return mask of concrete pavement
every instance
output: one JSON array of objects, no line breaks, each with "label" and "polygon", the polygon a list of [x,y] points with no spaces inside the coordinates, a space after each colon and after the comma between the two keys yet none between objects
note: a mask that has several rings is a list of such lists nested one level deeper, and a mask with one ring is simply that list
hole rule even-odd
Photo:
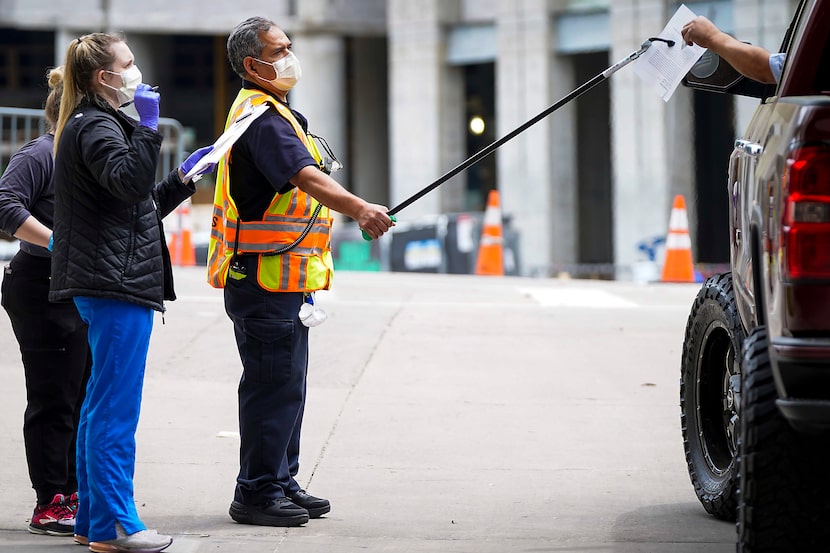
[{"label": "concrete pavement", "polygon": [[[382,273],[337,273],[334,289],[319,298],[330,319],[312,332],[309,390],[299,480],[311,493],[332,499],[332,513],[301,528],[283,529],[237,525],[227,515],[237,468],[236,387],[241,369],[220,292],[205,285],[202,268],[177,268],[178,301],[170,303],[163,321],[157,316],[148,366],[138,441],[136,493],[139,514],[147,524],[175,537],[170,553],[245,552],[257,553],[406,552],[619,552],[714,553],[734,551],[734,525],[709,518],[697,502],[685,469],[679,425],[678,372],[684,325],[698,285],[640,285],[631,283]],[[25,530],[34,499],[27,476],[21,432],[25,395],[18,349],[5,316],[0,318],[0,374],[4,383],[0,421],[0,552],[37,553],[84,550],[67,539],[31,535]]]}]

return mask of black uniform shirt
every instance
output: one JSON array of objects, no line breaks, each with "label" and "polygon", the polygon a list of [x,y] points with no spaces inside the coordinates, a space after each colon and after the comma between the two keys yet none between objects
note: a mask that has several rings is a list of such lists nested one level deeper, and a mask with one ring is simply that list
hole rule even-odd
[{"label": "black uniform shirt", "polygon": [[[231,151],[230,178],[230,193],[236,204],[241,221],[260,220],[271,202],[276,192],[283,193],[290,191],[293,186],[289,181],[303,168],[309,165],[317,165],[289,122],[272,108],[255,120],[246,131],[234,144]],[[302,114],[292,109],[293,114],[304,130],[307,130],[307,120]],[[269,93],[248,81],[244,81],[243,87]]]}]

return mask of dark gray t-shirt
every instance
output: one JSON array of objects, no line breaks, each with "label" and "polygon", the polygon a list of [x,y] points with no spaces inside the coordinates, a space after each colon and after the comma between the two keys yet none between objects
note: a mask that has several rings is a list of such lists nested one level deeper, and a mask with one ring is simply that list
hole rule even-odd
[{"label": "dark gray t-shirt", "polygon": [[[33,216],[45,226],[52,228],[54,213],[54,186],[52,181],[54,164],[52,155],[54,136],[50,134],[45,134],[29,142],[13,155],[7,167],[0,178],[0,230],[10,235],[14,234],[29,216]],[[48,249],[20,240],[20,250],[36,256],[47,257],[51,255]]]}]

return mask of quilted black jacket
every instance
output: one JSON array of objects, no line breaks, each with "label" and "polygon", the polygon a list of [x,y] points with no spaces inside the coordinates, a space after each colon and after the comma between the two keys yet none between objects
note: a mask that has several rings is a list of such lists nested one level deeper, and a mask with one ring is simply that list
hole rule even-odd
[{"label": "quilted black jacket", "polygon": [[49,300],[65,301],[77,296],[94,296],[132,302],[164,312],[164,300],[175,300],[170,257],[160,219],[195,192],[195,185],[182,183],[175,169],[158,184],[154,183],[162,138],[156,131],[136,124],[133,119],[106,106],[84,100],[71,115],[62,133],[56,154],[54,179],[55,193],[54,242]]}]

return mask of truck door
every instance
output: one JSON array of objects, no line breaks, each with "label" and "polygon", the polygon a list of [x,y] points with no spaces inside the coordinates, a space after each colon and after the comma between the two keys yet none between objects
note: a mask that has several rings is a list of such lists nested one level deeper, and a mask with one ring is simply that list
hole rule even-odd
[{"label": "truck door", "polygon": [[776,98],[771,98],[758,106],[744,136],[735,140],[735,147],[730,157],[728,187],[729,185],[730,252],[733,271],[733,284],[735,288],[737,304],[743,320],[752,328],[757,324],[755,309],[752,247],[753,219],[752,215],[760,207],[756,205],[757,193],[755,179],[758,159],[763,151],[763,141],[767,133],[767,124]]}]

